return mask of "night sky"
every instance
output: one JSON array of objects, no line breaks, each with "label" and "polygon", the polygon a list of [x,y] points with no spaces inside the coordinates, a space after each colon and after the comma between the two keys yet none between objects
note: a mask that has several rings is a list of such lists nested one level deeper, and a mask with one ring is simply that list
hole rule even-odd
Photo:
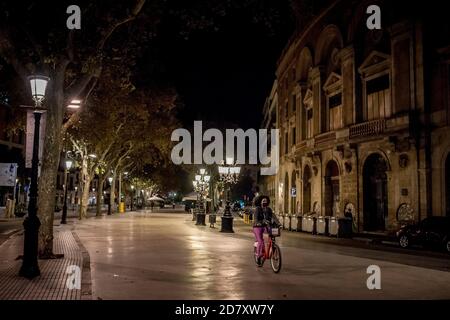
[{"label": "night sky", "polygon": [[206,126],[210,125],[224,128],[234,125],[243,128],[259,128],[262,118],[262,110],[265,99],[269,93],[275,77],[276,63],[282,51],[293,31],[292,19],[287,2],[280,1],[281,20],[269,29],[260,23],[253,23],[251,13],[235,12],[226,16],[218,25],[219,31],[198,31],[191,34],[187,40],[177,36],[169,27],[164,30],[160,39],[161,53],[168,76],[180,95],[180,100],[183,105],[178,115],[186,128],[191,127],[194,120],[204,120]]}]

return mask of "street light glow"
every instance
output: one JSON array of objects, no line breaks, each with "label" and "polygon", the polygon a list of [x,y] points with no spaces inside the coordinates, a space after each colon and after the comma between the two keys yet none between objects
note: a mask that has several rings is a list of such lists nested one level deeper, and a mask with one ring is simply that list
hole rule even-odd
[{"label": "street light glow", "polygon": [[42,76],[37,76],[36,75],[28,77],[30,83],[32,95],[36,103],[39,103],[44,99],[47,86],[48,82],[50,79],[48,77]]},{"label": "street light glow", "polygon": [[200,174],[203,175],[206,173],[206,169],[202,168],[200,170]]},{"label": "street light glow", "polygon": [[72,168],[73,162],[72,160],[67,160],[65,161],[66,169],[69,170]]}]

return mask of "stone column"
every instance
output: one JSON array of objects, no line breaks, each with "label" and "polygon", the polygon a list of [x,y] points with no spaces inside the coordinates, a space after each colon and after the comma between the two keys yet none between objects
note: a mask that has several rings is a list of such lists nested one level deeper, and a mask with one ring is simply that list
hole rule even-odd
[{"label": "stone column", "polygon": [[391,83],[393,102],[393,114],[410,111],[410,109],[414,109],[415,100],[414,89],[414,68],[412,62],[413,61],[412,32],[411,25],[408,23],[398,23],[392,27],[390,31],[391,35],[392,69],[392,85]]},{"label": "stone column", "polygon": [[341,64],[342,82],[342,92],[343,114],[343,123],[344,127],[354,124],[356,120],[355,117],[356,113],[355,106],[355,61],[354,50],[352,46],[348,46],[350,47],[343,48],[340,53]]},{"label": "stone column", "polygon": [[314,136],[319,134],[323,131],[326,120],[326,114],[324,108],[325,102],[323,97],[322,82],[321,76],[323,73],[323,66],[318,66],[313,68],[311,72],[312,85],[313,99],[313,130]]}]

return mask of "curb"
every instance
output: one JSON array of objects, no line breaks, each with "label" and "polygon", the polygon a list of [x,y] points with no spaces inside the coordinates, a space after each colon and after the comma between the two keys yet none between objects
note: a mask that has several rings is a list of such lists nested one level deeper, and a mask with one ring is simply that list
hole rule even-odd
[{"label": "curb", "polygon": [[18,234],[19,234],[24,231],[23,228],[21,229],[15,229],[10,232],[6,234],[0,234],[0,237],[2,237],[5,239],[2,241],[0,241],[0,247],[2,246],[14,236]]},{"label": "curb", "polygon": [[82,243],[80,239],[73,229],[71,232],[74,238],[80,249],[82,256],[83,262],[82,269],[81,292],[81,300],[93,300],[92,293],[91,269],[90,266],[90,257],[89,253],[86,249]]}]

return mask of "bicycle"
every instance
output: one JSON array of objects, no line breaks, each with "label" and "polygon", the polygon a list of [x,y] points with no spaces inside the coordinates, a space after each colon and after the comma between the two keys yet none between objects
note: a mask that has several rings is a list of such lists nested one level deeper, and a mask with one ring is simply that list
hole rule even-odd
[{"label": "bicycle", "polygon": [[264,254],[261,261],[258,259],[257,248],[258,242],[254,242],[254,256],[255,262],[257,266],[262,267],[266,259],[270,259],[272,269],[274,273],[279,273],[281,269],[282,263],[282,257],[280,247],[276,243],[275,238],[281,235],[281,231],[279,227],[270,229],[266,227],[266,231],[268,231],[269,237],[268,243],[264,248]]}]

